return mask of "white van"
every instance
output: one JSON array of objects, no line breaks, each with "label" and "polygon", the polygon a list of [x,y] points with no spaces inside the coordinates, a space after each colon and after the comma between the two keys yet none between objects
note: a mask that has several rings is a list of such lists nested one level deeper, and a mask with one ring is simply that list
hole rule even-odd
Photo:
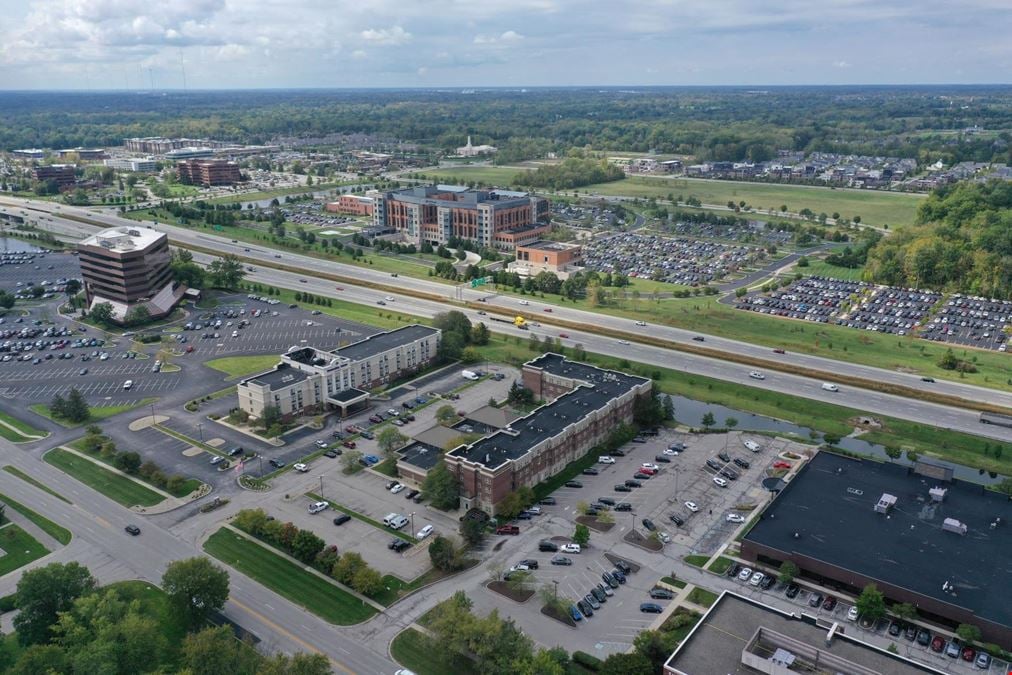
[{"label": "white van", "polygon": [[821,389],[832,392],[838,392],[839,390],[838,385],[831,383],[822,383]]},{"label": "white van", "polygon": [[479,375],[473,371],[469,370],[461,370],[461,375],[464,379],[471,380],[479,380]]},{"label": "white van", "polygon": [[387,526],[397,531],[409,523],[407,518],[401,515],[396,515]]},{"label": "white van", "polygon": [[394,513],[389,513],[383,518],[383,522],[384,526],[390,526],[391,523],[401,515]]}]

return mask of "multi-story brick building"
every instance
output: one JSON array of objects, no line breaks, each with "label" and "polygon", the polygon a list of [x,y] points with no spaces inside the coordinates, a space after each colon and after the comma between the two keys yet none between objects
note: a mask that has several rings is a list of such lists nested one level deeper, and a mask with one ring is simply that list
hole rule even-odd
[{"label": "multi-story brick building", "polygon": [[419,246],[426,242],[436,246],[447,243],[453,237],[469,240],[483,247],[511,250],[518,246],[536,241],[549,231],[549,201],[525,192],[499,190],[472,190],[462,186],[435,185],[410,187],[383,193],[376,198],[373,213],[374,226],[381,230],[392,229],[401,234],[410,242]]},{"label": "multi-story brick building", "polygon": [[603,441],[621,423],[632,423],[635,399],[651,395],[651,380],[568,360],[559,354],[547,353],[523,365],[523,384],[534,392],[535,396],[548,402],[521,418],[471,444],[453,449],[443,457],[447,467],[460,482],[462,507],[478,508],[491,513],[504,497],[523,486],[533,486],[560,472],[569,464]]},{"label": "multi-story brick building", "polygon": [[547,241],[537,241],[529,244],[516,247],[516,259],[509,266],[509,271],[518,273],[524,276],[534,276],[544,271],[556,274],[559,278],[564,279],[568,277],[570,268],[579,265],[582,260],[582,247],[578,245]]},{"label": "multi-story brick building", "polygon": [[221,185],[230,185],[240,181],[241,177],[239,166],[234,162],[223,160],[199,159],[181,161],[177,163],[180,182],[185,184],[200,185],[207,187]]},{"label": "multi-story brick building", "polygon": [[436,359],[441,335],[438,329],[415,324],[391,331],[378,333],[357,342],[332,350],[309,347],[296,347],[281,355],[277,366],[270,371],[242,380],[237,387],[239,407],[254,417],[261,417],[266,406],[275,405],[286,416],[329,410],[338,410],[342,417],[362,409],[368,402],[370,389],[390,382],[403,375],[420,370]]},{"label": "multi-story brick building", "polygon": [[338,213],[362,216],[372,216],[374,208],[375,199],[367,196],[347,195],[342,195],[337,202],[330,202],[326,204],[325,210]]},{"label": "multi-story brick building", "polygon": [[143,305],[154,319],[168,314],[181,298],[185,289],[173,281],[170,266],[171,259],[167,235],[148,228],[117,227],[104,230],[79,242],[78,247],[80,265],[89,308],[100,303],[109,303],[113,308],[113,318],[121,322],[134,307]]},{"label": "multi-story brick building", "polygon": [[76,180],[76,166],[73,164],[51,164],[49,165],[40,165],[32,167],[32,176],[34,180],[42,182],[54,181],[60,188],[73,185]]}]

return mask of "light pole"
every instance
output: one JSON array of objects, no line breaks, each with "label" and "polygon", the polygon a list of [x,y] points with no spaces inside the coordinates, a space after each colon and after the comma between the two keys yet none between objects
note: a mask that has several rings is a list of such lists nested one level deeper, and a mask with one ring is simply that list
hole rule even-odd
[{"label": "light pole", "polygon": [[556,601],[558,597],[557,592],[559,581],[555,579],[552,580],[552,581],[554,585],[554,598]]},{"label": "light pole", "polygon": [[320,495],[321,499],[324,499],[324,490],[323,477],[322,475],[319,477],[320,481]]},{"label": "light pole", "polygon": [[202,423],[198,423],[197,426],[198,426],[198,430],[200,441],[203,445],[202,425]]},{"label": "light pole", "polygon": [[[415,531],[414,522],[414,518],[415,512],[411,512],[410,514],[411,522],[411,528],[413,534]],[[414,534],[411,535],[414,536]]]},{"label": "light pole", "polygon": [[155,417],[153,404],[154,403],[150,404],[151,417],[153,426],[155,423]]}]

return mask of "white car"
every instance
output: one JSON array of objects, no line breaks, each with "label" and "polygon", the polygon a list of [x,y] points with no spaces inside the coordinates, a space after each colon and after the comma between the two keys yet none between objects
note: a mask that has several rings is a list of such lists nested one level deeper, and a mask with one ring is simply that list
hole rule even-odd
[{"label": "white car", "polygon": [[731,513],[726,514],[726,522],[737,523],[745,523],[745,518],[739,514]]},{"label": "white car", "polygon": [[641,467],[655,471],[659,471],[660,467],[656,464],[651,463],[647,462],[641,463]]},{"label": "white car", "polygon": [[536,505],[528,507],[526,510],[528,514],[535,515],[541,515],[541,507]]},{"label": "white car", "polygon": [[517,564],[510,567],[508,571],[510,572],[523,571],[530,571],[531,568],[526,563],[522,562]]},{"label": "white car", "polygon": [[384,300],[388,302],[392,302],[396,299],[392,296],[385,296]]},{"label": "white car", "polygon": [[616,460],[610,456],[605,455],[603,456],[599,456],[598,463],[607,464],[615,464]]},{"label": "white car", "polygon": [[431,525],[426,525],[416,533],[416,539],[420,540],[425,538],[429,536],[434,531],[434,527]]},{"label": "white car", "polygon": [[694,513],[699,511],[699,508],[697,504],[691,501],[685,501],[684,504],[686,508],[690,511]]},{"label": "white car", "polygon": [[857,620],[859,614],[858,609],[856,605],[850,607],[846,616],[847,620],[852,622]]},{"label": "white car", "polygon": [[316,514],[325,510],[329,507],[329,503],[325,501],[319,501],[311,504],[308,509],[309,514]]},{"label": "white car", "polygon": [[620,339],[619,344],[624,345],[629,345],[630,343],[629,341],[625,340],[621,340]]},{"label": "white car", "polygon": [[323,440],[318,440],[314,442],[317,447],[322,449],[327,447],[327,442]]},{"label": "white car", "polygon": [[132,388],[133,384],[132,380],[127,380],[123,383],[122,387],[124,390],[128,390]]},{"label": "white car", "polygon": [[390,492],[394,494],[396,494],[400,492],[406,488],[403,484],[398,483],[396,484],[390,488]]},{"label": "white car", "polygon": [[519,304],[522,305],[526,306],[530,304],[529,301],[525,300],[521,300],[520,299]]},{"label": "white car", "polygon": [[658,538],[664,543],[670,543],[671,539],[670,535],[667,533],[662,531],[658,533]]},{"label": "white car", "polygon": [[636,320],[635,325],[640,326],[642,327],[647,325],[646,322],[642,321],[637,321]]},{"label": "white car", "polygon": [[297,463],[293,465],[293,469],[299,472],[303,473],[308,472],[309,469],[307,465],[303,463]]},{"label": "white car", "polygon": [[712,480],[718,486],[724,488],[728,487],[728,483],[727,480],[719,476],[714,476]]},{"label": "white car", "polygon": [[680,452],[671,448],[667,448],[663,450],[662,454],[666,456],[678,456],[679,453]]},{"label": "white car", "polygon": [[563,544],[559,549],[561,553],[577,554],[581,553],[581,548],[579,544],[571,543]]},{"label": "white car", "polygon": [[761,380],[765,380],[765,375],[759,371],[754,370],[749,372],[749,377],[754,379]]},{"label": "white car", "polygon": [[742,442],[746,448],[753,452],[758,452],[762,449],[760,444],[755,441],[751,440],[746,440]]},{"label": "white car", "polygon": [[748,584],[754,587],[758,587],[763,580],[765,576],[762,572],[755,572],[751,577]]},{"label": "white car", "polygon": [[748,581],[752,574],[751,568],[745,567],[739,572],[738,577],[738,581]]}]

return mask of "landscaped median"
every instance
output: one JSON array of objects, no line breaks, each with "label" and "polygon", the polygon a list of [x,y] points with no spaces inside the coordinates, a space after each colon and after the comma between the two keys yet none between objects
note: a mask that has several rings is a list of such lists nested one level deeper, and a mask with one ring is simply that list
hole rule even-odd
[{"label": "landscaped median", "polygon": [[223,527],[208,538],[203,547],[206,552],[273,591],[335,625],[351,625],[367,620],[377,613],[376,608],[344,590],[324,577],[296,564],[243,534],[230,528]]},{"label": "landscaped median", "polygon": [[20,503],[5,495],[0,494],[0,503],[4,504],[8,507],[16,511],[43,531],[61,544],[66,545],[70,543],[72,536],[70,531]]},{"label": "landscaped median", "polygon": [[271,355],[258,355],[225,357],[206,361],[204,365],[225,374],[228,380],[260,373],[270,369],[279,363],[280,359],[275,353]]},{"label": "landscaped median", "polygon": [[88,419],[78,423],[70,422],[53,416],[49,409],[49,405],[42,403],[29,405],[30,410],[64,427],[73,428],[86,424],[93,424],[114,416],[151,404],[159,399],[153,397],[144,399],[128,404],[90,407],[90,415]]},{"label": "landscaped median", "polygon": [[49,435],[49,432],[37,429],[19,419],[4,412],[0,411],[0,436],[12,442],[18,443],[29,442],[44,438]]},{"label": "landscaped median", "polygon": [[54,448],[44,455],[43,460],[68,474],[79,481],[127,507],[138,506],[150,507],[162,502],[164,497],[158,493],[119,473],[114,472],[79,454],[60,448]]}]

